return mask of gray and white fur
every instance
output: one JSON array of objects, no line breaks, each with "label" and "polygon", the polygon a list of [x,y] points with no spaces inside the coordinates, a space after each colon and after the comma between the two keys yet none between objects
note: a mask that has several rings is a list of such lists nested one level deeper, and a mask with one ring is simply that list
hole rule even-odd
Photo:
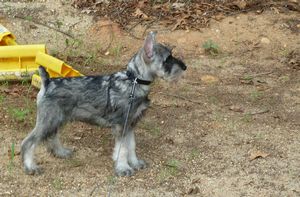
[{"label": "gray and white fur", "polygon": [[45,142],[48,151],[57,157],[64,158],[68,158],[72,156],[72,150],[64,147],[60,142],[58,135],[60,130],[63,125],[70,121],[80,121],[112,128],[113,133],[115,137],[115,144],[113,156],[116,174],[120,176],[128,176],[133,175],[134,171],[145,168],[147,163],[137,157],[135,149],[136,149],[135,137],[133,129],[140,118],[149,105],[148,95],[150,90],[150,86],[142,83],[137,83],[135,91],[134,98],[128,120],[128,128],[123,137],[122,132],[125,118],[129,103],[129,98],[133,80],[128,73],[138,79],[151,82],[157,77],[159,77],[169,81],[178,78],[186,68],[185,64],[180,60],[173,57],[171,50],[163,45],[155,42],[155,32],[150,32],[145,39],[144,45],[131,59],[127,66],[127,70],[118,72],[111,75],[97,76],[91,76],[64,78],[51,78],[43,67],[39,67],[39,72],[42,79],[42,85],[37,97],[37,116],[35,128],[32,131],[23,141],[21,147],[21,152],[24,169],[27,174],[40,174],[43,170],[34,162],[34,153],[35,149],[41,142]]}]

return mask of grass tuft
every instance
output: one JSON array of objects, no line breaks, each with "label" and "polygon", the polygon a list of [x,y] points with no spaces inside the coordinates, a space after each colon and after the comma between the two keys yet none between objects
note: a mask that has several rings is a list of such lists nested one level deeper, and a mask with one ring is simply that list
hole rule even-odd
[{"label": "grass tuft", "polygon": [[206,53],[212,55],[216,55],[221,53],[221,51],[219,45],[211,40],[210,38],[207,42],[206,40],[202,46]]}]

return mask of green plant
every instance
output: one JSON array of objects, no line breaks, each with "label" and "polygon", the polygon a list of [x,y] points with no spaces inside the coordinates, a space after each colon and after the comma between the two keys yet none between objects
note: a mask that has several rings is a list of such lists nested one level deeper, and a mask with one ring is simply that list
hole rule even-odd
[{"label": "green plant", "polygon": [[23,121],[21,122],[25,121],[26,117],[29,113],[30,111],[29,109],[15,108],[9,108],[9,112],[12,117],[18,121]]},{"label": "green plant", "polygon": [[263,95],[263,93],[259,91],[256,90],[250,93],[250,98],[253,102],[254,101],[261,99]]},{"label": "green plant", "polygon": [[83,45],[83,41],[78,39],[74,39],[71,41],[71,45],[73,48],[77,48],[82,46]]},{"label": "green plant", "polygon": [[220,65],[218,65],[218,68],[223,68],[224,66],[224,65],[228,59],[228,58],[229,57],[225,56],[221,58],[223,59],[220,60]]},{"label": "green plant", "polygon": [[9,82],[7,81],[2,81],[1,83],[0,81],[0,85],[5,87],[9,86]]},{"label": "green plant", "polygon": [[9,171],[11,172],[14,166],[15,151],[15,144],[16,143],[12,142],[10,152],[10,161],[8,167]]},{"label": "green plant", "polygon": [[112,56],[120,57],[121,52],[123,47],[121,43],[118,43],[117,45],[113,47],[109,50],[110,54],[114,55]]},{"label": "green plant", "polygon": [[160,183],[161,182],[162,182],[169,178],[171,176],[167,168],[163,168],[159,173],[158,178]]},{"label": "green plant", "polygon": [[116,176],[109,176],[107,177],[109,185],[111,185],[115,184],[117,180]]},{"label": "green plant", "polygon": [[167,165],[167,170],[171,176],[176,176],[178,173],[180,163],[179,161],[175,159],[172,159],[168,161],[166,167]]},{"label": "green plant", "polygon": [[65,160],[67,164],[68,163],[70,166],[71,167],[73,168],[78,167],[83,165],[83,162],[82,161],[75,158],[70,158],[72,159]]},{"label": "green plant", "polygon": [[253,76],[247,75],[243,77],[242,80],[249,81],[253,80],[255,78]]},{"label": "green plant", "polygon": [[288,56],[291,51],[290,48],[284,48],[280,50],[279,53],[281,56],[286,57]]},{"label": "green plant", "polygon": [[13,162],[15,155],[15,144],[16,143],[12,142],[11,149],[11,161]]},{"label": "green plant", "polygon": [[96,62],[96,55],[94,54],[89,54],[86,58],[83,63],[84,66],[91,65],[91,64]]},{"label": "green plant", "polygon": [[209,39],[207,42],[206,40],[202,46],[206,53],[210,54],[211,55],[216,55],[220,53],[221,52],[219,47],[218,44],[217,44],[211,40]]},{"label": "green plant", "polygon": [[281,76],[279,77],[279,81],[284,83],[285,82],[289,81],[290,79],[290,77],[285,75],[286,76]]},{"label": "green plant", "polygon": [[60,28],[61,28],[61,27],[63,24],[63,22],[62,22],[58,20],[55,22],[57,27]]},{"label": "green plant", "polygon": [[107,135],[105,136],[103,136],[100,140],[101,145],[103,145],[103,146],[108,144],[110,139],[111,138]]},{"label": "green plant", "polygon": [[208,98],[210,103],[213,104],[218,104],[219,102],[219,101],[218,97],[214,96],[209,96]]},{"label": "green plant", "polygon": [[179,167],[180,163],[179,161],[175,159],[170,159],[172,160],[167,161],[167,163],[165,167],[161,170],[158,177],[160,182],[164,181],[172,176],[176,176],[177,175],[179,171]]},{"label": "green plant", "polygon": [[245,114],[244,116],[243,114],[242,121],[243,121],[248,123],[252,121],[253,119],[251,114]]},{"label": "green plant", "polygon": [[[28,79],[24,78],[21,80],[21,85],[24,86],[30,86],[30,80],[27,78]],[[23,77],[28,77],[31,75],[27,72],[26,71],[23,75]]]},{"label": "green plant", "polygon": [[25,20],[32,21],[33,19],[33,17],[31,16],[27,16],[26,15]]},{"label": "green plant", "polygon": [[27,109],[32,109],[35,105],[35,104],[30,97],[30,96],[32,93],[32,85],[29,83],[24,84],[27,86],[27,92],[25,97],[24,95],[24,101],[26,105]]},{"label": "green plant", "polygon": [[216,121],[221,122],[224,120],[224,115],[220,112],[217,111],[212,114],[211,115],[212,120]]},{"label": "green plant", "polygon": [[63,188],[63,184],[62,180],[58,179],[60,178],[55,178],[52,182],[53,189],[54,188],[57,190],[61,190]]},{"label": "green plant", "polygon": [[259,140],[263,139],[263,133],[256,133],[254,136],[255,139]]},{"label": "green plant", "polygon": [[200,151],[197,149],[192,149],[190,154],[189,157],[190,160],[194,159],[200,156]]},{"label": "green plant", "polygon": [[144,129],[149,132],[152,136],[159,136],[161,134],[161,130],[155,123],[143,121],[141,124],[142,129]]},{"label": "green plant", "polygon": [[4,95],[0,94],[0,103],[2,103],[4,101],[5,97]]}]

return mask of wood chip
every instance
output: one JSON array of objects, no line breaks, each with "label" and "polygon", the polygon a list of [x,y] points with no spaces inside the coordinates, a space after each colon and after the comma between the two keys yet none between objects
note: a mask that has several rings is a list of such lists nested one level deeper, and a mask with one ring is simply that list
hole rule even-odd
[{"label": "wood chip", "polygon": [[259,150],[257,150],[252,152],[251,153],[249,159],[251,161],[252,161],[259,158],[264,158],[268,156],[269,156],[269,154]]}]

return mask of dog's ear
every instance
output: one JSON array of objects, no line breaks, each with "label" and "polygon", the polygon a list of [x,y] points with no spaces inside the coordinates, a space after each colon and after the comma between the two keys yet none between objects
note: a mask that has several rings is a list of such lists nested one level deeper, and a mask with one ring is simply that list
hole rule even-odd
[{"label": "dog's ear", "polygon": [[154,54],[154,50],[153,49],[156,42],[156,32],[151,31],[147,36],[145,40],[144,46],[143,49],[144,47],[144,52],[146,60],[149,61],[151,60]]}]

